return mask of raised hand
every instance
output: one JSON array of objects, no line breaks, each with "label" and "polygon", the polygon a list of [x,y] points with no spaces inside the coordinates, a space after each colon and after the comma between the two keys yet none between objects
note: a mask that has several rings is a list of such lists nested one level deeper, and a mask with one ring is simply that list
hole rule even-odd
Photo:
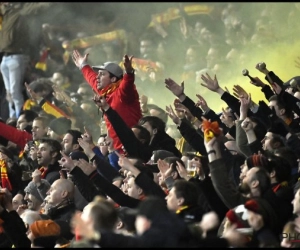
[{"label": "raised hand", "polygon": [[233,94],[236,98],[240,99],[238,98],[246,98],[247,100],[248,96],[248,93],[239,85],[234,85],[233,88]]},{"label": "raised hand", "polygon": [[209,110],[210,110],[210,109],[207,104],[206,100],[199,94],[196,94],[197,98],[199,99],[196,104],[197,107],[199,107],[205,112]]},{"label": "raised hand", "polygon": [[174,102],[175,110],[175,111],[179,112],[183,112],[187,120],[191,121],[194,117],[188,108],[185,106],[180,102]]},{"label": "raised hand", "polygon": [[247,93],[247,98],[243,97],[240,97],[239,99],[241,104],[240,107],[240,119],[242,120],[246,118],[247,114],[248,111],[252,102],[251,99],[251,95],[249,92],[249,96]]},{"label": "raised hand", "polygon": [[90,158],[92,158],[94,155],[95,154],[92,149],[93,145],[92,147],[93,144],[91,144],[87,141],[82,138],[78,138],[78,142],[81,148],[83,148],[85,154]]},{"label": "raised hand", "polygon": [[273,82],[272,87],[275,93],[278,95],[282,92],[282,88],[275,82]]},{"label": "raised hand", "polygon": [[176,161],[177,165],[176,164],[176,168],[181,178],[186,179],[184,180],[189,180],[190,178],[188,175],[188,173],[184,165],[183,165],[178,161]]},{"label": "raised hand", "polygon": [[83,63],[87,63],[87,60],[89,55],[88,53],[83,56],[80,54],[78,50],[74,50],[72,53],[72,57],[73,61],[78,68],[80,68]]},{"label": "raised hand", "polygon": [[250,85],[251,84],[255,86],[263,88],[265,86],[265,82],[264,84],[261,79],[258,77],[254,77],[255,81],[256,82],[250,81]]},{"label": "raised hand", "polygon": [[123,63],[125,70],[127,73],[131,73],[133,71],[132,62],[133,56],[128,57],[128,55],[124,55],[123,59]]},{"label": "raised hand", "polygon": [[90,144],[94,144],[93,141],[92,135],[84,125],[84,131],[85,131],[83,135],[82,134],[82,139],[88,143]]},{"label": "raised hand", "polygon": [[170,167],[169,164],[164,161],[165,160],[158,159],[157,163],[158,169],[159,169],[161,174],[164,176]]},{"label": "raised hand", "polygon": [[58,160],[59,165],[62,167],[62,170],[65,170],[69,172],[73,170],[75,167],[75,165],[72,159],[63,152],[61,151],[62,158],[60,159],[62,160]]},{"label": "raised hand", "polygon": [[95,93],[94,98],[93,96],[93,100],[97,106],[105,111],[107,111],[110,107],[106,100],[105,96],[100,96],[100,95]]},{"label": "raised hand", "polygon": [[242,129],[246,132],[250,130],[253,130],[253,124],[249,118],[250,117],[246,117],[242,123],[241,124]]},{"label": "raised hand", "polygon": [[117,154],[119,158],[118,163],[118,165],[124,169],[129,170],[127,171],[131,171],[132,167],[135,167],[133,163],[126,157],[116,152],[116,154]]},{"label": "raised hand", "polygon": [[266,67],[266,64],[264,62],[260,62],[256,64],[255,67],[257,70],[264,74],[268,74],[269,72]]},{"label": "raised hand", "polygon": [[165,87],[168,89],[176,96],[182,101],[182,100],[179,98],[184,96],[185,98],[184,91],[184,82],[181,83],[181,85],[177,84],[174,80],[170,78],[166,78],[165,81]]},{"label": "raised hand", "polygon": [[207,72],[206,75],[202,74],[201,77],[201,78],[205,83],[206,84],[202,83],[200,84],[205,87],[214,92],[217,92],[220,88],[216,75],[215,75],[213,80]]},{"label": "raised hand", "polygon": [[176,125],[180,125],[181,124],[181,120],[175,113],[171,105],[169,106],[170,107],[166,106],[166,112],[168,115],[173,121]]},{"label": "raised hand", "polygon": [[96,166],[95,159],[92,165],[91,163],[90,163],[83,159],[79,159],[77,163],[77,165],[84,173],[85,174],[88,176],[93,172],[96,170]]}]

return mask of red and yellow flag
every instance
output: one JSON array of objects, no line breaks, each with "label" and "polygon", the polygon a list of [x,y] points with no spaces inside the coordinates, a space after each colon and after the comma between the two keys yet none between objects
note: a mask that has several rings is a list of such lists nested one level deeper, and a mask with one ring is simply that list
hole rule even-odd
[{"label": "red and yellow flag", "polygon": [[10,191],[12,191],[12,186],[8,177],[7,170],[7,165],[5,161],[4,160],[0,160],[1,177],[1,184],[2,188],[6,188]]}]

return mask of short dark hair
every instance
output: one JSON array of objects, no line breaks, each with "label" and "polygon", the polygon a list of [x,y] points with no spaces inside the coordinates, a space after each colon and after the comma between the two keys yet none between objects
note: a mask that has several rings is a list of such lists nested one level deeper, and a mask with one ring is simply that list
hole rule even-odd
[{"label": "short dark hair", "polygon": [[279,109],[285,109],[285,115],[290,118],[293,118],[293,110],[277,95],[274,95],[270,97],[268,101],[270,102],[271,101],[276,101]]},{"label": "short dark hair", "polygon": [[142,125],[148,122],[152,128],[152,129],[156,129],[161,132],[165,132],[166,127],[166,123],[161,119],[155,116],[144,116],[139,120],[138,125]]},{"label": "short dark hair", "polygon": [[51,152],[54,152],[58,153],[58,154],[56,158],[57,160],[61,158],[61,154],[60,152],[62,149],[61,143],[58,141],[54,139],[44,137],[38,140],[39,143],[44,143],[48,144],[51,148]]},{"label": "short dark hair", "polygon": [[[79,138],[82,138],[82,133],[80,131],[76,130],[68,129],[70,130],[67,130],[66,134],[70,134],[72,137],[72,142],[73,146],[75,144],[79,144],[78,141]],[[83,150],[81,147],[78,149]]]},{"label": "short dark hair", "polygon": [[192,182],[187,181],[182,179],[174,181],[174,185],[173,188],[175,188],[175,194],[177,198],[184,198],[184,203],[181,205],[189,206],[193,206],[198,205],[199,191],[198,187]]},{"label": "short dark hair", "polygon": [[156,110],[156,111],[160,112],[160,113],[158,117],[162,119],[166,124],[168,120],[168,114],[164,111],[166,110],[164,110],[158,106],[154,104],[148,104],[147,107],[149,111],[152,109]]},{"label": "short dark hair", "polygon": [[259,181],[259,185],[260,191],[261,193],[265,193],[271,187],[271,183],[269,175],[266,169],[262,168],[259,168],[257,172],[253,175],[252,181],[257,180]]},{"label": "short dark hair", "polygon": [[144,127],[140,125],[135,125],[131,128],[135,128],[139,130],[138,137],[137,139],[141,140],[143,139],[145,141],[144,144],[147,145],[150,143],[151,137],[149,131]]},{"label": "short dark hair", "polygon": [[20,112],[20,116],[23,115],[27,122],[32,122],[38,115],[35,111],[29,110],[23,110]]}]

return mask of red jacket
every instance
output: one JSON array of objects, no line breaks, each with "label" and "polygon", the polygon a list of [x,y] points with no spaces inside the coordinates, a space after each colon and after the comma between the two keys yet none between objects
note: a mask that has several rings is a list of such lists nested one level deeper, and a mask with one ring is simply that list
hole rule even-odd
[{"label": "red jacket", "polygon": [[[115,110],[116,110],[125,122],[130,128],[138,123],[139,120],[142,116],[139,99],[139,95],[136,89],[134,82],[134,74],[124,74],[119,86],[111,93],[106,95],[106,100],[109,105]],[[97,90],[97,74],[89,65],[85,65],[82,69],[83,76],[93,89],[94,90],[101,95],[103,90]],[[121,149],[122,145],[115,131],[105,115],[104,113],[104,117],[109,135],[113,139],[114,143],[113,144],[115,149]]]},{"label": "red jacket", "polygon": [[0,125],[0,135],[6,139],[14,143],[18,146],[23,150],[27,142],[32,140],[32,135],[26,131],[22,131],[17,129],[16,128],[1,122]]}]

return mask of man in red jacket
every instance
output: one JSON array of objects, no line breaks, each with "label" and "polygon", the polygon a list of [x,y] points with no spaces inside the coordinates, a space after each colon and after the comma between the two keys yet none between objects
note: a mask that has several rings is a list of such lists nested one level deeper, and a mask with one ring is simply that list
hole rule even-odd
[{"label": "man in red jacket", "polygon": [[[123,70],[118,64],[111,62],[107,62],[100,66],[96,66],[90,67],[87,63],[88,54],[82,55],[76,50],[74,50],[72,56],[75,65],[81,70],[84,77],[95,92],[102,96],[105,96],[108,104],[115,110],[116,110],[129,127],[136,125],[142,116],[139,100],[139,95],[136,89],[134,82],[135,77],[132,65],[132,55],[129,59],[128,55],[123,56],[123,64],[125,69],[125,73],[123,76]],[[114,148],[122,153],[122,145],[117,135],[104,113],[104,117],[109,135],[113,140]]]}]

